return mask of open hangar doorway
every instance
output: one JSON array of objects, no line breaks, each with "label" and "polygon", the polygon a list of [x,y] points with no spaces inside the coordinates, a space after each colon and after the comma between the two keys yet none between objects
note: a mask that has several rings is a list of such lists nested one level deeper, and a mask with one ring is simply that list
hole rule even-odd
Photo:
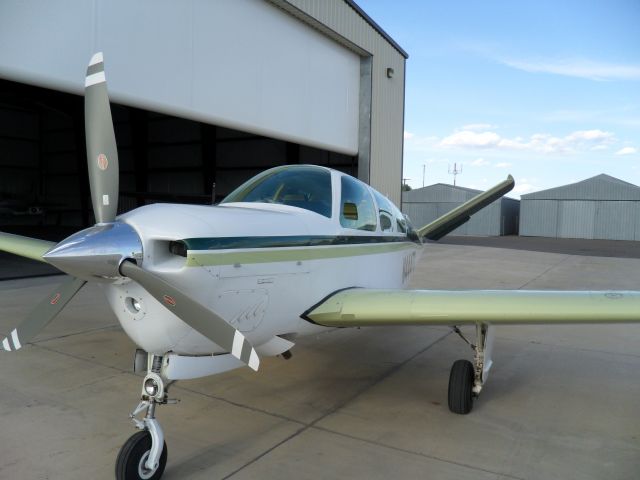
[{"label": "open hangar doorway", "polygon": [[[355,176],[358,172],[357,157],[351,156],[226,128],[112,103],[111,107],[119,153],[120,183],[119,214],[146,204],[160,202],[210,204],[220,200],[247,179],[264,170],[278,165],[307,163],[328,166]],[[78,230],[94,224],[89,188],[85,143],[83,97],[0,79],[0,230],[57,241]]]}]

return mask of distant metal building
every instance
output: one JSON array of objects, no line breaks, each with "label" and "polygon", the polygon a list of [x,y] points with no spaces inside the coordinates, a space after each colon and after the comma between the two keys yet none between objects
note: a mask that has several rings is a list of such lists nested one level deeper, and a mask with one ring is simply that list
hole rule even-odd
[{"label": "distant metal building", "polygon": [[[414,226],[420,227],[429,223],[480,193],[482,191],[440,183],[403,193],[402,211],[409,216]],[[471,217],[469,221],[452,232],[448,235],[489,236],[512,235],[518,233],[519,200],[503,197],[483,209]]]},{"label": "distant metal building", "polygon": [[604,174],[602,174],[576,183],[523,195],[521,199],[520,235],[563,238],[605,239],[618,240],[640,240],[640,187]]}]

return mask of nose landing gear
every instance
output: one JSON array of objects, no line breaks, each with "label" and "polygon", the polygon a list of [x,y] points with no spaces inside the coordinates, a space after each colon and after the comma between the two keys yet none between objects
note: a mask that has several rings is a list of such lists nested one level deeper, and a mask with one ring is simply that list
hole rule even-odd
[{"label": "nose landing gear", "polygon": [[[167,394],[168,387],[172,382],[167,383],[161,375],[163,356],[149,355],[149,362],[150,368],[143,382],[142,399],[130,416],[135,425],[140,431],[136,433],[125,442],[118,455],[115,468],[116,480],[159,480],[163,474],[167,460],[167,449],[162,428],[155,416],[156,406],[176,402],[168,399]],[[144,412],[144,416],[141,420],[135,417]]]}]

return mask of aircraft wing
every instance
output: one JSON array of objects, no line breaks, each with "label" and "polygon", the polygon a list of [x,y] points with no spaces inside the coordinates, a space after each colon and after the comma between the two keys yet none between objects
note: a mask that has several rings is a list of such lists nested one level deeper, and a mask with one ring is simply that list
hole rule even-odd
[{"label": "aircraft wing", "polygon": [[467,222],[471,216],[507,193],[514,187],[515,183],[513,178],[510,174],[506,180],[502,182],[490,189],[478,195],[459,206],[425,226],[417,230],[418,236],[433,240],[438,240],[461,225]]},{"label": "aircraft wing", "polygon": [[385,290],[354,288],[336,292],[303,314],[303,318],[320,325],[331,327],[344,327],[412,325],[519,324],[621,323],[640,322],[640,292],[620,291],[545,291],[499,290],[450,291],[438,290]]}]

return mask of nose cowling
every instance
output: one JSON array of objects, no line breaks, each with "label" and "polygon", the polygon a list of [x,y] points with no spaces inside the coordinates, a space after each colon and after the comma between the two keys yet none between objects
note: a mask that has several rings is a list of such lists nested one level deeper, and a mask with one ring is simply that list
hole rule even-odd
[{"label": "nose cowling", "polygon": [[120,266],[125,259],[134,259],[139,266],[143,258],[143,249],[141,240],[136,232],[130,225],[120,222],[115,222],[104,224],[99,224],[74,234],[56,245],[43,256],[47,262],[66,273],[85,280],[94,281],[112,282],[123,278],[120,272]]}]

